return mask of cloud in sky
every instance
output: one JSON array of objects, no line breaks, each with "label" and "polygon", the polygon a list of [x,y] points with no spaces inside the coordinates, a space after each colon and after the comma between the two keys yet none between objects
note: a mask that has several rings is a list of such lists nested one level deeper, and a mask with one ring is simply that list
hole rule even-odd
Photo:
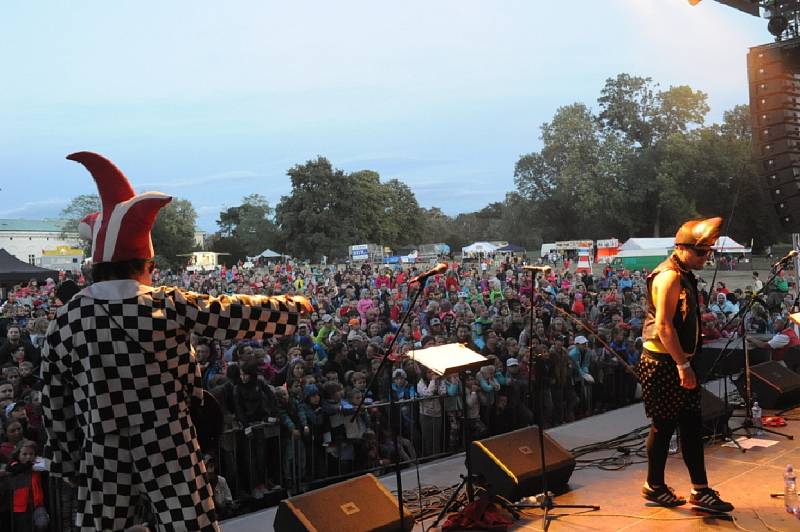
[{"label": "cloud in sky", "polygon": [[249,170],[234,170],[208,175],[183,178],[177,178],[173,180],[168,180],[148,182],[144,182],[137,184],[141,187],[150,188],[194,187],[222,182],[243,181],[253,180],[264,176]]},{"label": "cloud in sky", "polygon": [[[62,198],[50,198],[48,199],[27,201],[10,208],[0,209],[0,217],[12,217],[27,218],[34,217],[51,218],[57,215],[67,204],[69,200]],[[46,216],[41,216],[42,213],[47,213]]]},{"label": "cloud in sky", "polygon": [[3,20],[15,21],[0,32],[0,59],[8,72],[0,98],[0,185],[7,216],[34,217],[57,214],[59,205],[48,203],[50,194],[68,198],[93,191],[94,185],[82,169],[70,167],[62,158],[73,150],[92,149],[108,155],[130,176],[137,190],[159,188],[203,206],[202,228],[214,230],[215,205],[236,205],[246,193],[261,193],[274,204],[291,189],[286,170],[320,154],[345,171],[374,169],[385,179],[399,178],[411,186],[423,206],[438,206],[450,214],[477,210],[513,189],[513,167],[519,155],[540,149],[539,128],[560,106],[582,101],[593,108],[605,80],[622,72],[652,77],[663,86],[686,84],[709,93],[710,121],[719,120],[726,109],[747,101],[745,54],[749,46],[770,41],[765,22],[710,0],[691,8],[686,0],[572,0],[566,13],[563,2],[516,0],[498,3],[475,0],[410,1],[400,4],[359,0],[311,4],[269,0],[243,0],[232,5],[204,0],[69,3],[46,0],[8,4]]}]

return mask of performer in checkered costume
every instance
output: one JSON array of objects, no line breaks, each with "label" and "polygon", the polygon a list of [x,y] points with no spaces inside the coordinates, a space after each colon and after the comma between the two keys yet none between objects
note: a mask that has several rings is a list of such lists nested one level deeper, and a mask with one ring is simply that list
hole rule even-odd
[{"label": "performer in checkered costume", "polygon": [[190,333],[218,339],[256,338],[293,334],[300,314],[311,310],[304,298],[233,295],[215,298],[170,287],[150,287],[153,251],[149,233],[159,208],[172,199],[159,193],[134,194],[124,175],[108,160],[94,153],[82,152],[67,157],[84,164],[96,180],[103,204],[103,212],[84,218],[81,230],[92,235],[94,272],[104,279],[86,288],[61,307],[49,327],[43,351],[43,402],[48,441],[46,452],[52,476],[78,483],[79,512],[76,523],[81,530],[121,530],[130,525],[136,495],[147,497],[162,530],[218,530],[211,491],[188,407],[191,395],[201,397],[200,374],[190,342]]}]

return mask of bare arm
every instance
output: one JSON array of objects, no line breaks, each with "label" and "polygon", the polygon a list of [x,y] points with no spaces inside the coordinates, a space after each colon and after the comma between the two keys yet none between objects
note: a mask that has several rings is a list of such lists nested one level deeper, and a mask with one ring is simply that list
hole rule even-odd
[{"label": "bare arm", "polygon": [[679,278],[679,274],[673,271],[665,271],[658,274],[654,280],[652,288],[656,311],[656,330],[662,345],[666,348],[678,367],[678,371],[681,387],[692,390],[697,387],[697,381],[693,370],[690,366],[680,367],[687,362],[688,354],[684,353],[672,321],[679,301],[681,289]]},{"label": "bare arm", "polygon": [[683,351],[676,331],[673,325],[674,312],[677,306],[681,289],[679,278],[679,274],[670,270],[659,273],[655,278],[652,287],[656,314],[655,318],[657,334],[662,344],[667,350],[677,365],[686,363],[688,356]]}]

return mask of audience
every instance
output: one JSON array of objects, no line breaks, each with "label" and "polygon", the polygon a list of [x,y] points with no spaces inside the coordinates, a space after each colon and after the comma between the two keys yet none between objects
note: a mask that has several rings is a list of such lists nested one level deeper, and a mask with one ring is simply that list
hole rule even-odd
[{"label": "audience", "polygon": [[[399,324],[411,301],[407,280],[425,267],[350,265],[320,267],[294,263],[263,263],[249,268],[239,265],[213,272],[157,271],[155,282],[217,295],[231,292],[305,294],[317,310],[301,323],[294,336],[280,339],[227,341],[192,336],[205,387],[223,407],[225,432],[213,449],[205,449],[207,470],[221,516],[232,516],[280,485],[295,494],[349,474],[389,467],[395,459],[408,462],[462,449],[464,424],[473,439],[499,434],[535,423],[550,427],[638,401],[636,381],[624,366],[635,366],[641,353],[647,272],[606,269],[600,275],[576,274],[557,265],[546,275],[523,270],[521,258],[501,256],[476,261],[450,262],[448,273],[428,278],[405,326]],[[58,304],[54,283],[30,283],[14,287],[3,302],[0,326],[0,402],[0,530],[36,530],[48,517],[44,471],[34,466],[36,453],[43,445],[39,370],[40,352],[49,317]],[[710,305],[701,307],[704,341],[736,335],[744,325],[751,332],[774,332],[768,344],[777,360],[799,341],[785,321],[791,298],[782,278],[770,288],[783,297],[755,310],[741,325],[737,320],[721,329],[738,310],[745,293],[719,285],[703,296]],[[413,350],[457,342],[485,355],[488,361],[474,374],[440,376],[414,361]],[[69,497],[76,486],[62,485],[59,506],[70,512]],[[377,376],[378,366],[394,341],[388,362]],[[390,394],[397,403],[395,413],[388,410]],[[58,515],[58,522],[69,523],[69,516]],[[398,430],[398,450],[391,435]],[[22,496],[33,502],[20,507]]]}]

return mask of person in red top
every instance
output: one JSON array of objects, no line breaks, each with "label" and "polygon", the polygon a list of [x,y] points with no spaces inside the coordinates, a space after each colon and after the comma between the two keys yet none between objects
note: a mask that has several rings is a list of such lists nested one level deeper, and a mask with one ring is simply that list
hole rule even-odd
[{"label": "person in red top", "polygon": [[774,322],[773,329],[777,331],[771,339],[767,341],[761,340],[748,336],[747,341],[754,346],[772,350],[772,360],[777,361],[783,361],[786,353],[790,348],[800,345],[800,339],[795,331],[793,326],[786,326],[786,320],[782,317],[777,317]]},{"label": "person in red top", "polygon": [[391,275],[389,270],[385,270],[384,274],[378,276],[375,281],[375,286],[379,289],[384,287],[389,288],[391,287]]},{"label": "person in red top", "polygon": [[702,328],[701,333],[703,343],[711,342],[722,337],[721,333],[717,327],[716,321],[716,317],[712,312],[708,312],[701,315]]},{"label": "person in red top", "polygon": [[33,470],[33,466],[36,456],[36,444],[29,440],[23,440],[18,443],[7,469],[9,475],[8,486],[11,492],[10,497],[12,509],[12,522],[2,528],[22,532],[30,532],[43,529],[40,527],[34,527],[34,513],[41,513],[44,509],[45,502],[42,475],[40,471]]},{"label": "person in red top", "polygon": [[448,292],[452,291],[456,291],[460,288],[459,281],[458,277],[454,271],[449,271],[446,278],[445,283],[446,288]]}]

